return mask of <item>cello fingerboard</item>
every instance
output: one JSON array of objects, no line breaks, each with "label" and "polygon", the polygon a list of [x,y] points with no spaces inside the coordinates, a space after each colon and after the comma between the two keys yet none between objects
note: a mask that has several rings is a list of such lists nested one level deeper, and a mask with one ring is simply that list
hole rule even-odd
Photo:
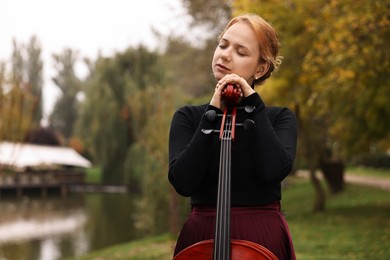
[{"label": "cello fingerboard", "polygon": [[235,112],[233,116],[228,116],[225,110],[223,122],[224,120],[225,122],[222,138],[221,136],[221,149],[219,171],[217,206],[214,246],[213,259],[216,260],[230,260],[230,203],[231,186],[230,184],[231,178],[231,155],[232,133],[234,126],[232,123],[235,118]]}]

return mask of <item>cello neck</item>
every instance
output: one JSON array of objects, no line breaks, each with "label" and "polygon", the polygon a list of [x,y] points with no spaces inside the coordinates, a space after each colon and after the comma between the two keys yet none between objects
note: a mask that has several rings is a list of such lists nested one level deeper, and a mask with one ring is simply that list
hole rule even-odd
[{"label": "cello neck", "polygon": [[232,113],[228,114],[228,108],[226,108],[222,120],[222,124],[224,128],[220,136],[221,142],[220,167],[219,168],[218,193],[217,201],[215,235],[213,260],[230,260],[230,218],[231,176],[231,146],[234,135],[236,108],[232,108]]}]

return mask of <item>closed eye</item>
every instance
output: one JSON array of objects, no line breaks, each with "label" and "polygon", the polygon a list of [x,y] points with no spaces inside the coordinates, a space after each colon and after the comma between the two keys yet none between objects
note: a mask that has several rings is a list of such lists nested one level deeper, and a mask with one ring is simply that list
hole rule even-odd
[{"label": "closed eye", "polygon": [[240,48],[237,49],[237,51],[238,55],[243,56],[248,56],[248,51],[247,53],[246,49],[240,47]]}]

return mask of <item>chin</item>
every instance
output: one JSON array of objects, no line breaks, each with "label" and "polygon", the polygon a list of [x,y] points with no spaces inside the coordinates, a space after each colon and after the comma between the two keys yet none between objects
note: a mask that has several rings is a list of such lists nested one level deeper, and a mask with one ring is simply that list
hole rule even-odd
[{"label": "chin", "polygon": [[218,81],[224,77],[225,75],[226,74],[222,74],[218,72],[215,72],[214,70],[213,74],[215,79]]}]

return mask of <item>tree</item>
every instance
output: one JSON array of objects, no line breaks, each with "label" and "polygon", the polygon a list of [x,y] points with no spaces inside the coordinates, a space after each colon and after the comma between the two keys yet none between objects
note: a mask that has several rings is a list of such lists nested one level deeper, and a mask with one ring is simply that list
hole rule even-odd
[{"label": "tree", "polygon": [[175,86],[180,86],[180,91],[191,97],[200,97],[210,93],[214,88],[215,84],[215,80],[211,72],[211,61],[212,55],[207,55],[207,53],[211,53],[215,47],[216,43],[216,39],[208,40],[203,47],[196,47],[188,43],[186,39],[169,37],[167,40],[167,47],[163,54],[164,64],[166,64],[168,80]]},{"label": "tree", "polygon": [[44,145],[54,146],[58,146],[62,145],[57,135],[52,129],[43,127],[39,127],[32,130],[28,133],[25,140],[23,140],[27,143],[37,144]]},{"label": "tree", "polygon": [[41,58],[41,47],[37,37],[33,36],[30,40],[26,48],[27,56],[26,64],[26,68],[25,68],[30,88],[31,95],[35,98],[37,103],[36,108],[33,114],[33,127],[38,127],[42,118],[43,111],[42,102],[42,95],[43,77],[42,72],[43,74],[43,62]]},{"label": "tree", "polygon": [[223,0],[182,0],[183,5],[189,14],[193,19],[192,25],[196,27],[204,27],[205,30],[201,31],[204,33],[209,32],[208,37],[206,37],[206,40],[213,37],[221,32],[223,27],[224,27],[231,17],[231,1]]},{"label": "tree", "polygon": [[136,225],[147,231],[151,234],[156,234],[166,232],[169,222],[169,228],[172,233],[176,234],[180,221],[180,212],[182,204],[173,190],[169,185],[167,181],[168,157],[167,151],[168,143],[168,135],[171,118],[177,106],[182,99],[176,88],[171,86],[161,86],[157,85],[148,87],[146,90],[137,92],[136,95],[129,97],[129,102],[133,104],[133,119],[145,122],[142,128],[137,130],[135,141],[128,153],[128,171],[132,172],[138,180],[142,196],[138,201],[137,206]]},{"label": "tree", "polygon": [[6,64],[2,62],[0,69],[0,116],[1,120],[0,127],[0,139],[12,141],[23,141],[31,128],[39,125],[40,117],[38,112],[41,100],[41,95],[40,91],[42,82],[42,62],[40,56],[41,50],[38,42],[36,38],[32,37],[27,48],[13,40],[13,51],[11,59],[11,72],[6,71]]},{"label": "tree", "polygon": [[[133,116],[138,119],[139,111],[149,111],[151,121],[144,122],[141,132],[141,140],[136,141],[129,153],[129,157],[134,158],[140,163],[132,164],[131,171],[138,176],[142,175],[141,184],[144,195],[139,205],[143,213],[139,217],[138,224],[150,227],[150,232],[159,232],[166,222],[164,206],[169,206],[169,229],[171,233],[176,234],[188,210],[188,201],[184,198],[180,198],[171,186],[167,185],[166,179],[168,166],[167,146],[170,121],[176,108],[184,103],[196,103],[208,101],[216,83],[212,74],[211,65],[212,54],[217,44],[217,37],[231,16],[231,10],[230,1],[220,0],[205,1],[201,0],[192,1],[182,0],[183,6],[187,9],[187,13],[193,18],[190,27],[191,31],[187,35],[177,36],[171,36],[165,39],[165,48],[162,55],[162,61],[166,69],[165,73],[168,86],[158,90],[154,87],[144,92],[139,92],[137,96],[138,106],[133,109]],[[151,90],[160,93],[153,99],[148,98]],[[154,185],[161,182],[165,183],[163,187]],[[158,201],[156,203],[156,194],[161,194]],[[155,102],[159,99],[161,103]]]},{"label": "tree", "polygon": [[3,140],[4,131],[3,129],[6,124],[3,119],[5,114],[4,111],[6,108],[5,103],[6,97],[6,93],[5,88],[6,82],[5,78],[6,76],[5,67],[6,67],[4,62],[0,62],[0,141]]},{"label": "tree", "polygon": [[332,152],[337,153],[340,158],[345,159],[357,153],[366,152],[371,145],[389,136],[390,120],[390,108],[387,101],[390,96],[389,82],[390,78],[390,51],[387,47],[390,41],[390,32],[389,28],[390,20],[388,13],[390,7],[382,1],[346,1],[333,0],[322,10],[323,23],[316,21],[308,29],[312,31],[320,32],[312,48],[307,54],[303,68],[306,73],[301,78],[302,83],[311,82],[315,88],[313,92],[322,93],[314,99],[322,115],[328,115],[329,124],[328,137],[333,145],[336,141],[338,146],[333,146]]},{"label": "tree", "polygon": [[136,130],[142,130],[148,114],[143,114],[142,120],[134,120],[132,113],[134,104],[129,101],[129,97],[136,95],[138,91],[145,91],[150,85],[164,85],[164,70],[160,63],[160,57],[158,53],[150,51],[141,45],[137,48],[129,48],[121,53],[117,53],[115,57],[109,58],[99,57],[95,64],[90,62],[90,74],[87,80],[84,84],[85,94],[85,99],[81,108],[80,120],[78,123],[78,133],[85,141],[96,163],[102,166],[103,180],[106,183],[122,183],[132,178],[125,175],[124,167],[126,160],[126,155],[128,150],[135,140],[134,134]]},{"label": "tree", "polygon": [[62,54],[57,54],[53,55],[54,65],[57,72],[56,76],[52,78],[54,82],[61,91],[61,95],[56,102],[52,113],[49,118],[49,124],[51,128],[60,133],[68,140],[73,134],[73,130],[78,114],[78,103],[77,96],[81,89],[81,82],[78,78],[75,72],[74,67],[78,59],[78,55],[77,52],[70,49],[65,49]]},{"label": "tree", "polygon": [[13,41],[13,49],[11,61],[12,67],[11,78],[12,76],[11,81],[15,83],[16,85],[20,85],[23,80],[25,77],[24,68],[24,64],[25,62],[23,56],[23,47],[22,45],[17,43],[15,39]]},{"label": "tree", "polygon": [[19,44],[13,39],[13,50],[11,62],[12,65],[11,80],[15,85],[19,85],[29,97],[30,101],[34,103],[31,111],[33,115],[32,122],[32,127],[38,127],[42,118],[42,101],[43,69],[43,62],[41,58],[41,47],[38,39],[34,36],[32,36],[29,42],[26,46],[22,44]]},{"label": "tree", "polygon": [[215,80],[212,74],[211,67],[212,56],[217,44],[217,37],[231,17],[231,8],[230,1],[222,0],[181,0],[184,7],[192,18],[190,25],[190,32],[180,37],[170,37],[167,39],[167,47],[164,53],[164,58],[167,64],[170,79],[176,86],[180,86],[184,91],[184,93],[192,97],[203,97],[210,94],[213,90],[215,85]]},{"label": "tree", "polygon": [[314,210],[324,210],[325,200],[324,193],[315,175],[315,170],[320,167],[329,178],[328,169],[333,169],[333,163],[343,163],[354,154],[368,151],[370,146],[388,137],[390,112],[385,100],[389,97],[389,54],[387,46],[389,42],[389,6],[381,1],[341,1],[337,0],[325,1],[252,1],[242,0],[233,2],[237,12],[247,11],[259,13],[274,24],[282,39],[283,54],[286,58],[278,78],[271,81],[264,93],[272,102],[289,104],[296,110],[300,124],[300,153],[307,162],[316,191],[317,197]]},{"label": "tree", "polygon": [[[21,88],[17,85],[14,84],[10,85],[4,85],[0,86],[2,88],[2,92],[0,95],[0,140],[4,140],[16,142],[20,142],[24,140],[28,132],[31,128],[32,118],[32,113],[34,104],[29,98],[28,94]],[[6,89],[5,93],[3,91]]]}]

